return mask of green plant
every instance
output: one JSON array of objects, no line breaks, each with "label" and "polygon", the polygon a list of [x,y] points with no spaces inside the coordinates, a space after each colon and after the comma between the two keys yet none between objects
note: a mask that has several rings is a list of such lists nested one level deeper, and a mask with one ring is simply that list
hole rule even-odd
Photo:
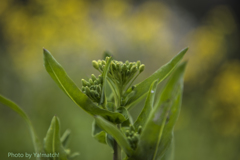
[{"label": "green plant", "polygon": [[[125,63],[114,60],[108,56],[103,60],[93,61],[93,67],[100,72],[98,78],[94,75],[87,81],[82,79],[82,89],[79,89],[69,77],[62,67],[46,49],[44,49],[44,64],[47,71],[52,78],[65,93],[71,99],[81,108],[94,117],[93,128],[93,137],[100,142],[109,145],[114,150],[113,160],[122,160],[121,151],[126,155],[125,160],[166,160],[172,158],[171,148],[173,147],[173,131],[174,125],[179,115],[181,103],[183,87],[183,79],[186,63],[179,63],[188,49],[188,47],[179,53],[169,62],[160,68],[149,77],[136,85],[132,85],[137,76],[144,70],[144,66],[140,61],[136,62],[130,62],[126,61]],[[128,111],[142,99],[146,97],[145,106],[135,122],[134,123]],[[170,75],[171,75],[160,95],[155,99],[157,85]],[[108,93],[108,87],[112,88]]]},{"label": "green plant", "polygon": [[45,137],[43,141],[43,146],[37,135],[31,121],[26,113],[16,104],[10,100],[1,95],[0,96],[0,102],[5,105],[7,106],[20,115],[27,123],[28,124],[32,139],[34,146],[34,148],[35,152],[29,157],[28,158],[34,157],[38,160],[59,160],[57,159],[66,160],[73,160],[76,156],[80,155],[76,152],[72,154],[71,153],[70,149],[66,148],[69,141],[70,131],[71,130],[66,130],[62,136],[60,138],[60,122],[59,118],[55,116],[53,117],[49,128]]}]

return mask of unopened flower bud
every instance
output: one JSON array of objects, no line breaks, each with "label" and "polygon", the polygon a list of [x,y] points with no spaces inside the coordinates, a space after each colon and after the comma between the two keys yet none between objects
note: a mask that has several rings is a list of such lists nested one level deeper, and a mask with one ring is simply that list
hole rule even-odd
[{"label": "unopened flower bud", "polygon": [[143,64],[141,65],[140,65],[139,69],[139,73],[143,72],[145,68],[145,65]]},{"label": "unopened flower bud", "polygon": [[96,79],[96,78],[94,74],[92,74],[91,77],[94,82]]},{"label": "unopened flower bud", "polygon": [[90,86],[89,82],[85,81],[87,80],[82,79],[82,86]]},{"label": "unopened flower bud", "polygon": [[99,68],[98,62],[94,60],[92,62],[93,67],[98,70]]}]

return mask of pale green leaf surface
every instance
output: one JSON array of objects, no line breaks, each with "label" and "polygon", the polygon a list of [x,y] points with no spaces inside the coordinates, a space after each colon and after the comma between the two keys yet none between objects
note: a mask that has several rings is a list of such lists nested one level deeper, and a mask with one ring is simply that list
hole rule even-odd
[{"label": "pale green leaf surface", "polygon": [[109,134],[116,140],[118,144],[123,150],[127,155],[131,155],[132,151],[133,151],[130,146],[130,145],[125,136],[116,126],[102,118],[103,117],[97,116],[95,116],[96,123],[104,130]]},{"label": "pale green leaf surface", "polygon": [[58,160],[56,159],[63,160],[67,160],[67,153],[65,151],[63,146],[62,145],[60,137],[60,123],[59,119],[55,116],[54,116],[51,122],[51,124],[48,130],[45,138],[44,139],[44,149],[46,153],[59,153],[59,157],[53,157],[54,160]]},{"label": "pale green leaf surface", "polygon": [[136,129],[140,126],[144,126],[146,121],[150,114],[153,108],[154,99],[156,92],[157,84],[158,80],[156,80],[151,84],[148,94],[147,99],[146,99],[144,107],[141,112],[134,124],[134,125]]},{"label": "pale green leaf surface", "polygon": [[54,58],[50,53],[50,52],[45,49],[44,50],[44,65],[47,71],[50,75],[52,78],[58,85],[68,96],[71,99],[79,106],[88,113],[92,115],[100,115],[106,119],[107,119],[115,123],[119,123],[124,121],[126,120],[124,116],[119,113],[115,113],[102,109],[97,106],[83,93],[80,90],[70,78],[62,67]]},{"label": "pale green leaf surface", "polygon": [[[136,85],[136,86],[134,89],[135,92],[136,90],[136,93],[133,98],[130,99],[126,105],[127,108],[129,108],[141,100],[147,93],[151,84],[153,81],[158,79],[158,83],[159,83],[165,79],[171,72],[182,59],[186,52],[187,52],[188,48],[186,48],[181,51],[172,59],[166,64],[153,73],[152,75],[143,81]],[[130,92],[131,92],[131,88],[127,91]]]},{"label": "pale green leaf surface", "polygon": [[35,152],[39,152],[38,153],[42,151],[42,145],[36,133],[30,120],[25,112],[16,104],[10,100],[6,98],[1,95],[0,96],[0,102],[13,110],[23,118],[27,123],[29,127],[30,131],[34,146]]},{"label": "pale green leaf surface", "polygon": [[174,99],[169,115],[168,119],[169,119],[164,128],[161,141],[159,144],[158,148],[157,157],[160,159],[165,153],[165,152],[169,147],[171,143],[171,139],[173,138],[173,132],[174,126],[176,122],[180,112],[181,103],[182,99],[183,83],[184,73],[186,65],[186,63],[182,63],[182,64],[178,66],[170,78],[165,88],[164,88],[160,97],[160,100],[158,104],[156,104],[156,107],[160,105],[165,101],[169,99]]},{"label": "pale green leaf surface", "polygon": [[130,159],[133,160],[154,160],[154,159],[157,149],[158,144],[161,138],[161,136],[167,117],[170,105],[170,102],[167,102],[153,109],[145,125],[141,134],[140,135],[138,146],[136,150]]}]

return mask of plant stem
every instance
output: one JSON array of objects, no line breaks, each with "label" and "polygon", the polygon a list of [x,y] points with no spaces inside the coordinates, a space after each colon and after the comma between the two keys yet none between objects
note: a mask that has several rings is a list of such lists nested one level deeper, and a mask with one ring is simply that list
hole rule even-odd
[{"label": "plant stem", "polygon": [[[118,144],[114,138],[114,145],[113,143],[114,146],[113,147],[114,151],[113,156],[113,160],[121,160],[121,149],[119,145]],[[119,129],[121,127],[119,123],[117,126]]]}]

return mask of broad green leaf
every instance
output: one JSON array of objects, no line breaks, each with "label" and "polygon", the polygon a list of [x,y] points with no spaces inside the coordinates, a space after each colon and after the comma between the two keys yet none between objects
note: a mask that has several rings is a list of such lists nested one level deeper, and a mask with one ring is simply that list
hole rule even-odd
[{"label": "broad green leaf", "polygon": [[60,124],[59,119],[55,116],[54,116],[51,122],[51,124],[47,132],[47,134],[45,138],[44,139],[44,149],[46,153],[59,153],[59,157],[53,157],[54,160],[60,159],[61,160],[67,160],[67,153],[65,151],[63,146],[62,145],[60,137]]},{"label": "broad green leaf", "polygon": [[71,132],[68,128],[61,137],[61,142],[64,147],[67,147],[68,143],[69,143],[69,139]]},{"label": "broad green leaf", "polygon": [[[153,81],[158,79],[158,83],[159,83],[165,79],[171,72],[175,67],[181,60],[185,54],[187,52],[188,48],[186,48],[181,51],[169,62],[160,68],[149,77],[143,81],[136,85],[136,86],[134,89],[135,92],[136,90],[136,93],[133,98],[130,99],[126,105],[127,108],[129,108],[141,100],[147,93],[151,84]],[[131,92],[132,89],[131,88],[126,92]]]},{"label": "broad green leaf", "polygon": [[[107,75],[111,62],[111,57],[108,58],[110,59],[108,59],[104,68],[103,72],[102,76],[103,74],[103,81],[102,92],[101,97],[100,104],[103,104],[103,102],[106,106],[107,102],[106,91],[107,79]],[[105,95],[104,93],[105,91]],[[104,101],[105,99],[105,103]]]},{"label": "broad green leaf", "polygon": [[16,104],[10,100],[6,98],[1,95],[0,96],[0,102],[13,110],[21,116],[27,123],[29,127],[32,139],[34,146],[35,152],[40,153],[42,150],[42,145],[36,133],[30,120],[25,112]]},{"label": "broad green leaf", "polygon": [[133,151],[131,147],[130,146],[130,145],[125,136],[121,131],[120,129],[119,129],[113,124],[107,121],[101,117],[99,116],[95,116],[96,123],[105,131],[113,137],[123,150],[128,156],[132,154]]},{"label": "broad green leaf", "polygon": [[171,141],[173,137],[173,132],[174,126],[176,122],[180,112],[181,103],[182,99],[183,83],[184,73],[186,65],[186,63],[182,63],[182,64],[178,66],[170,78],[168,82],[162,92],[161,97],[160,95],[160,100],[158,104],[156,104],[156,107],[160,105],[165,101],[169,99],[174,99],[172,107],[171,107],[168,119],[169,119],[164,128],[161,141],[158,147],[157,158],[160,159],[164,156],[165,152],[169,147],[171,143]]},{"label": "broad green leaf", "polygon": [[145,123],[151,112],[153,108],[154,99],[156,91],[157,85],[158,80],[155,80],[151,85],[149,90],[147,98],[145,102],[144,108],[142,110],[135,123],[134,124],[134,125],[136,129],[140,126],[144,127]]},{"label": "broad green leaf", "polygon": [[88,113],[92,115],[99,115],[115,123],[120,123],[126,120],[124,116],[119,113],[114,113],[100,108],[93,102],[88,98],[89,97],[80,91],[80,90],[70,78],[62,67],[54,58],[50,53],[50,52],[45,49],[44,50],[44,65],[47,71],[50,75],[52,78],[58,85],[67,95],[70,99],[71,99],[79,106]]},{"label": "broad green leaf", "polygon": [[157,149],[158,144],[161,138],[162,132],[164,128],[165,123],[167,118],[168,112],[171,104],[170,101],[167,101],[167,102],[153,109],[144,127],[143,128],[142,133],[140,134],[138,146],[136,150],[130,159],[133,160],[133,159],[142,160],[154,160]]},{"label": "broad green leaf", "polygon": [[107,133],[100,128],[96,123],[94,119],[92,126],[92,135],[98,142],[106,144],[106,135]]},{"label": "broad green leaf", "polygon": [[162,158],[158,158],[155,160],[174,160],[174,136],[171,141],[170,147],[167,149],[163,157]]}]

